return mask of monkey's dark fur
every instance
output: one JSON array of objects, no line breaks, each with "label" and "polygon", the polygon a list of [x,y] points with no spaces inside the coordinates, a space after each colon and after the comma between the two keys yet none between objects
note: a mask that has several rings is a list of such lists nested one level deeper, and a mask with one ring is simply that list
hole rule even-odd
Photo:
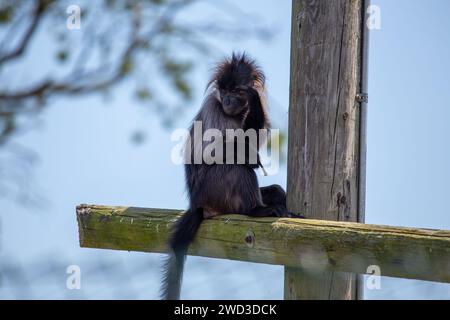
[{"label": "monkey's dark fur", "polygon": [[[172,251],[167,260],[162,289],[162,299],[179,299],[184,262],[188,248],[202,222],[206,218],[222,214],[242,214],[257,217],[265,217],[269,216],[288,217],[295,216],[286,210],[286,194],[282,187],[275,185],[259,188],[257,177],[254,170],[257,165],[247,163],[241,164],[185,164],[186,181],[189,198],[189,208],[184,214],[174,225],[169,241],[169,245]],[[202,121],[203,131],[212,128],[217,128],[225,134],[225,129],[253,129],[257,130],[269,127],[269,119],[261,98],[264,88],[264,73],[245,54],[239,55],[233,54],[231,58],[225,60],[219,64],[209,84],[210,91],[194,121]],[[191,161],[194,156],[194,142],[191,146]],[[193,126],[190,132],[192,142],[193,136]]]}]

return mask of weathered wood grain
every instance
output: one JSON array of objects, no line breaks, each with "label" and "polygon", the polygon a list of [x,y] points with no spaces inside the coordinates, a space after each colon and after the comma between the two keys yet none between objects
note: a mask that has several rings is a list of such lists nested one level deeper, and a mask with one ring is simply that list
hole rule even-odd
[{"label": "weathered wood grain", "polygon": [[[288,191],[288,209],[294,212],[302,212],[307,218],[330,220],[363,222],[363,213],[360,184],[360,104],[356,98],[362,87],[362,59],[364,0],[335,0],[331,1],[309,0],[294,0],[292,12],[291,60],[290,108],[289,112]],[[312,277],[298,270],[287,268],[285,274],[285,299],[355,299],[357,295],[356,275],[348,274],[324,274],[320,277]]]},{"label": "weathered wood grain", "polygon": [[[382,275],[388,276],[446,282],[450,283],[450,231],[394,227],[344,222],[315,220],[260,218],[253,218],[237,215],[227,215],[204,221],[195,240],[188,251],[190,255],[281,265],[300,268],[317,277],[327,271],[341,271],[355,273],[366,273],[369,265],[379,265]],[[130,207],[115,207],[92,205],[82,205],[77,208],[77,215],[81,247],[162,253],[166,251],[166,242],[170,226],[180,215],[181,211]]]}]

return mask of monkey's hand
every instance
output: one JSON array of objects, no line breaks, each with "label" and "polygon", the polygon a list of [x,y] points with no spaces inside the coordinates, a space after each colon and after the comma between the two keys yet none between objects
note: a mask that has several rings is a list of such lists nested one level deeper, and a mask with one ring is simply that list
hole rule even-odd
[{"label": "monkey's hand", "polygon": [[238,90],[245,93],[247,95],[249,103],[253,102],[257,102],[254,100],[259,100],[259,95],[258,91],[251,86],[245,85],[241,85],[237,87]]},{"label": "monkey's hand", "polygon": [[284,205],[274,206],[274,216],[278,217],[291,218],[296,218],[305,219],[305,216],[301,214],[298,214],[288,211]]},{"label": "monkey's hand", "polygon": [[288,217],[291,218],[306,219],[306,217],[302,214],[297,214],[292,212],[288,212]]},{"label": "monkey's hand", "polygon": [[267,119],[262,106],[259,94],[257,90],[250,86],[239,86],[238,89],[242,91],[247,95],[247,99],[249,107],[249,111],[245,119],[244,124],[244,130],[253,129],[258,130],[264,128]]}]

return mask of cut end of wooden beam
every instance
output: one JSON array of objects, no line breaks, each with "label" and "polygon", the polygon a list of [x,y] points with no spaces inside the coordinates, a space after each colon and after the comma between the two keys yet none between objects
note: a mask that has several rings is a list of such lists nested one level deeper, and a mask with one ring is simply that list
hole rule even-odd
[{"label": "cut end of wooden beam", "polygon": [[[204,221],[195,240],[188,251],[190,255],[299,267],[309,272],[340,271],[364,274],[370,272],[370,266],[379,266],[382,276],[388,276],[444,282],[450,282],[450,231],[386,226],[344,222],[302,219],[274,218],[253,218],[241,215],[225,215]],[[76,207],[81,247],[162,253],[167,251],[166,243],[171,224],[182,214],[182,210],[153,209],[133,207],[117,207],[93,205],[81,205]]]}]

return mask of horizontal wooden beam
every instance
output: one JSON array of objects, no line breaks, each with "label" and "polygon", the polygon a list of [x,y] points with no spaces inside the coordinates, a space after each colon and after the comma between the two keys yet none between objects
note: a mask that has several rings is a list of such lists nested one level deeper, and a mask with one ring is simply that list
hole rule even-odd
[{"label": "horizontal wooden beam", "polygon": [[[238,215],[226,215],[204,221],[194,242],[189,249],[189,254],[199,256],[299,267],[309,272],[318,273],[331,270],[364,274],[368,272],[368,267],[374,265],[379,266],[382,276],[388,276],[450,283],[450,231],[396,227],[332,221],[292,219],[254,218]],[[131,207],[118,207],[91,205],[79,205],[77,209],[77,215],[81,247],[162,253],[166,251],[166,241],[170,226],[180,215],[182,211]]]}]

